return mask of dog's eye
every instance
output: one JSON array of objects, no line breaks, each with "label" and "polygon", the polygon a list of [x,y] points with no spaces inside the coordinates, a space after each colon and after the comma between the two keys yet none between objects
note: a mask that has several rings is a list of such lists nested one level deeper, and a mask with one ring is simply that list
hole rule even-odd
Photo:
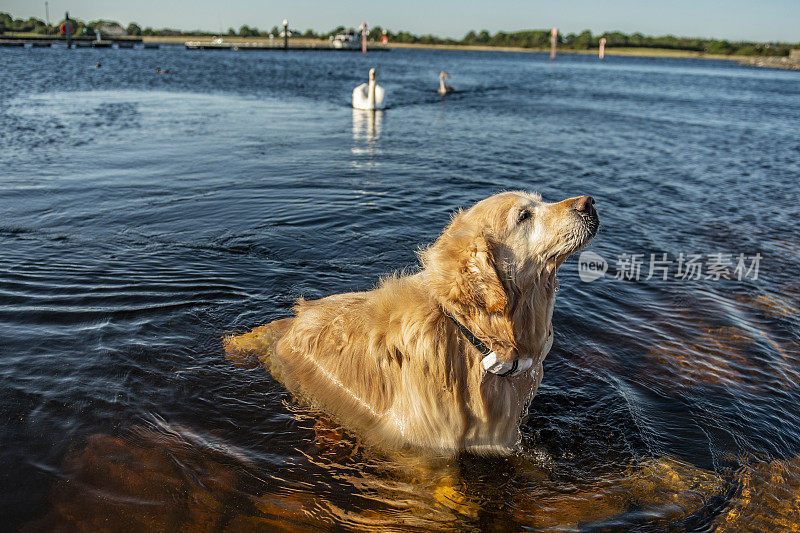
[{"label": "dog's eye", "polygon": [[519,213],[517,223],[521,223],[528,219],[532,217],[532,212],[528,209],[524,209]]}]

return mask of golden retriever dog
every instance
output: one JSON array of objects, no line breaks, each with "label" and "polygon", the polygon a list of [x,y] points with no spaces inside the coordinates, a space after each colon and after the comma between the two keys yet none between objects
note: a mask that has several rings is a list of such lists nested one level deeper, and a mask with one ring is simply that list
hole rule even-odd
[{"label": "golden retriever dog", "polygon": [[295,317],[277,321],[225,342],[229,352],[255,351],[287,389],[378,446],[409,447],[450,454],[463,450],[493,453],[509,452],[518,443],[520,418],[542,380],[542,363],[554,340],[551,322],[557,285],[556,272],[567,257],[586,246],[598,230],[599,220],[590,196],[573,197],[557,203],[545,203],[539,195],[522,192],[504,192],[492,196],[457,214],[433,244],[419,252],[421,269],[411,274],[397,274],[382,280],[374,290],[336,295],[295,304]]}]

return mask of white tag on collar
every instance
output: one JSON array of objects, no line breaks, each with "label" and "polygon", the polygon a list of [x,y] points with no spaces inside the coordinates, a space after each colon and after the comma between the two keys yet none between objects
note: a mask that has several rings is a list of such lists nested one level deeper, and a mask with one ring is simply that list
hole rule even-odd
[{"label": "white tag on collar", "polygon": [[[492,351],[482,359],[482,365],[485,371],[504,377],[509,376],[513,376],[529,370],[534,366],[534,359],[530,358],[522,358],[509,362],[503,362],[499,360],[495,352]],[[552,348],[554,338],[552,326],[548,329],[548,337],[544,347],[538,359],[538,364],[542,361]]]},{"label": "white tag on collar", "polygon": [[511,362],[503,362],[499,360],[495,352],[492,351],[482,359],[482,367],[488,372],[502,376],[513,376],[528,370],[533,366],[533,359],[529,358],[525,358],[517,359]]}]

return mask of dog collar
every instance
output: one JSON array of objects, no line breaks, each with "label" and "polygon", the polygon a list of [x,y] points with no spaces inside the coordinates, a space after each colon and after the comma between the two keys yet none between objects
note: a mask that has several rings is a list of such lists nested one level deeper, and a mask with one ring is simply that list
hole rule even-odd
[{"label": "dog collar", "polygon": [[514,376],[527,371],[533,366],[533,358],[519,358],[510,363],[499,361],[496,354],[492,351],[482,359],[481,363],[485,371],[495,374],[502,377],[510,376]]},{"label": "dog collar", "polygon": [[[465,326],[446,310],[442,309],[444,313],[456,326],[462,334],[483,356],[481,363],[485,371],[495,374],[502,377],[508,377],[518,375],[531,369],[534,365],[534,358],[519,358],[511,362],[504,362],[499,360],[495,352],[482,341],[478,338]],[[538,359],[538,363],[549,353],[553,342],[553,334],[552,327],[548,327],[548,337],[544,348]]]}]

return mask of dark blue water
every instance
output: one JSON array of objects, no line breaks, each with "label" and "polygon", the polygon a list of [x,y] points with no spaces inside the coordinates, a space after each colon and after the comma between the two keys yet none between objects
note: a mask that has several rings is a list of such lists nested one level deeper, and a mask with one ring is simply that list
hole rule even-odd
[{"label": "dark blue water", "polygon": [[[553,63],[536,54],[396,50],[367,56],[318,52],[194,52],[168,48],[159,50],[0,50],[0,491],[0,514],[10,529],[248,531],[271,528],[488,530],[548,529],[775,530],[800,527],[800,242],[796,225],[800,212],[800,74],[704,60],[561,56]],[[554,323],[556,338],[541,386],[522,428],[523,439],[514,457],[441,460],[388,456],[363,448],[357,438],[298,404],[262,368],[242,369],[225,360],[221,339],[286,315],[296,299],[371,288],[381,275],[414,265],[416,247],[432,242],[455,210],[504,189],[535,190],[551,201],[588,193],[596,199],[602,227],[591,248],[610,265],[603,279],[580,281],[576,257],[562,266]],[[350,110],[350,92],[375,66],[390,108],[374,116]],[[678,255],[700,254],[701,280],[677,276]],[[435,93],[440,69],[448,69],[457,92],[443,100]],[[713,254],[729,254],[728,279],[716,279],[709,267]],[[650,275],[650,253],[673,261],[665,275]],[[748,263],[760,253],[757,276],[734,271],[741,253]],[[638,280],[621,254],[643,254]]]}]

